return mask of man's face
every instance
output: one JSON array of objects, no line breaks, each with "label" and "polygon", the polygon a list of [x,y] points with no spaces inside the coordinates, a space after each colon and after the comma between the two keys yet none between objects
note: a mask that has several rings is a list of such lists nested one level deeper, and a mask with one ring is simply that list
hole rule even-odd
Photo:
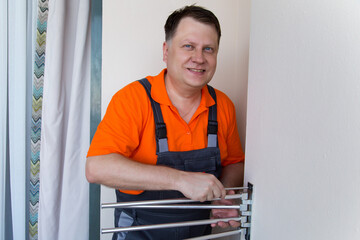
[{"label": "man's face", "polygon": [[166,80],[171,82],[175,87],[187,90],[201,89],[205,85],[211,80],[216,70],[218,47],[218,36],[214,26],[199,22],[190,17],[186,17],[181,20],[172,39],[163,45],[163,59],[167,66],[167,71]]}]

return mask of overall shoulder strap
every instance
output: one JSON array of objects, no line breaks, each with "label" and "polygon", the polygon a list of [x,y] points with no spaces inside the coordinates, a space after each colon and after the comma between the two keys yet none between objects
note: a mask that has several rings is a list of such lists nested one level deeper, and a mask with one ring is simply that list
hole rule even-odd
[{"label": "overall shoulder strap", "polygon": [[168,147],[167,134],[166,125],[164,122],[163,117],[159,103],[158,103],[152,99],[151,94],[151,85],[148,80],[145,78],[138,81],[142,84],[146,91],[152,106],[155,124],[155,131],[157,146],[156,155],[160,152],[164,152],[168,151]]},{"label": "overall shoulder strap", "polygon": [[217,103],[216,94],[214,88],[209,85],[207,85],[209,93],[211,95],[215,102],[215,104],[209,108],[208,124],[208,128],[207,132],[208,134],[208,147],[218,147],[218,143],[217,134],[218,130],[217,113]]}]

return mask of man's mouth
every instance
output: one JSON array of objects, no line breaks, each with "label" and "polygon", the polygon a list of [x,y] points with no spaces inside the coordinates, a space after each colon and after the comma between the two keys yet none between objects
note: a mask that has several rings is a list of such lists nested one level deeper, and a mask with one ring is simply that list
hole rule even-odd
[{"label": "man's mouth", "polygon": [[200,72],[198,73],[202,72],[206,72],[205,71],[204,69],[200,69],[188,68],[189,70],[195,72]]}]

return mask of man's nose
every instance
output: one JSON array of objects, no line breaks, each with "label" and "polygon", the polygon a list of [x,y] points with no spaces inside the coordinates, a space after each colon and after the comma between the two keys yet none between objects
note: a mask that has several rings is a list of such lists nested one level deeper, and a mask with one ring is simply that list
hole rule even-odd
[{"label": "man's nose", "polygon": [[193,51],[192,60],[193,62],[200,63],[204,63],[205,61],[205,60],[202,49],[196,49]]}]

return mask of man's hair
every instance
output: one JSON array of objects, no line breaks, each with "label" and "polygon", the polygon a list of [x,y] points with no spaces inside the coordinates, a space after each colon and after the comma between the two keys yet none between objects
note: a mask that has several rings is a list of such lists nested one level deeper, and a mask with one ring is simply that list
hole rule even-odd
[{"label": "man's hair", "polygon": [[192,5],[175,10],[170,16],[169,16],[166,22],[164,27],[165,31],[165,40],[168,41],[172,39],[176,31],[178,25],[181,20],[186,17],[190,17],[200,22],[205,24],[212,25],[215,27],[218,37],[218,43],[220,42],[221,32],[221,30],[219,22],[217,18],[212,12],[208,10],[203,7]]}]

